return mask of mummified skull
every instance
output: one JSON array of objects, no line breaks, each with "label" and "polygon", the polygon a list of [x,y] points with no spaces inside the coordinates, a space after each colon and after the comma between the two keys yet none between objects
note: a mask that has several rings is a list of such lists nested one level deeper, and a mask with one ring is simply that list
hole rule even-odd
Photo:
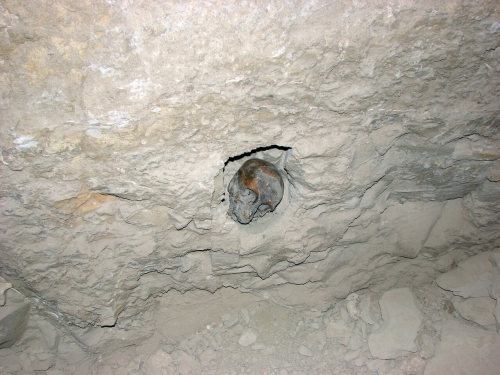
[{"label": "mummified skull", "polygon": [[276,167],[272,164],[264,160],[258,159],[250,159],[245,162],[235,174],[228,185],[229,199],[230,203],[228,213],[234,220],[246,225],[255,217],[260,217],[264,215],[268,212],[273,211],[280,202],[283,196],[284,186],[282,178]]}]

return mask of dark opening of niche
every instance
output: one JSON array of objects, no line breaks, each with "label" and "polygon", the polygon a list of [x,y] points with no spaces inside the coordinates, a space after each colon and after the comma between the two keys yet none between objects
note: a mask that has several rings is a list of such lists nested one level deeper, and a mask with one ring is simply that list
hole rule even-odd
[{"label": "dark opening of niche", "polygon": [[225,167],[231,162],[237,161],[244,158],[251,156],[260,152],[263,152],[273,150],[278,150],[284,152],[288,152],[286,151],[291,150],[291,147],[285,146],[275,145],[271,145],[269,146],[265,146],[256,148],[247,152],[237,155],[228,158],[224,164],[224,168]]}]

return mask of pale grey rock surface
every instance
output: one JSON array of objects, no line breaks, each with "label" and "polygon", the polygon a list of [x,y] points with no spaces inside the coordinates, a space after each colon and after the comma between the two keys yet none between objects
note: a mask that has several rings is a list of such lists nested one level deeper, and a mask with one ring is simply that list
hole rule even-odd
[{"label": "pale grey rock surface", "polygon": [[483,375],[491,375],[498,374],[500,370],[500,358],[497,353],[500,353],[500,336],[496,332],[488,331],[477,328],[465,326],[456,322],[451,321],[445,323],[441,335],[441,343],[436,356],[429,362],[425,369],[425,375],[438,375],[445,374],[456,375],[460,374]]},{"label": "pale grey rock surface", "polygon": [[302,344],[299,348],[298,352],[303,356],[310,357],[314,356],[313,355],[312,351],[307,347],[303,345]]},{"label": "pale grey rock surface", "polygon": [[21,294],[14,290],[11,289],[7,291],[6,302],[3,306],[0,306],[0,349],[10,347],[16,343],[22,336],[26,328],[29,316],[29,304]]},{"label": "pale grey rock surface", "polygon": [[464,319],[472,321],[486,328],[496,327],[495,310],[496,302],[494,299],[487,297],[475,297],[477,298],[457,299],[453,301],[453,306]]},{"label": "pale grey rock surface", "polygon": [[497,261],[500,257],[500,251],[494,252],[486,252],[473,256],[462,262],[454,269],[442,275],[436,280],[438,285],[442,288],[450,291],[459,296],[467,298],[470,297],[487,297],[492,296],[493,292],[497,287],[499,279],[500,271]]},{"label": "pale grey rock surface", "polygon": [[369,336],[368,341],[371,354],[376,358],[385,359],[393,359],[401,356],[407,352],[415,352],[417,348],[415,340],[418,332],[421,326],[423,316],[416,304],[414,296],[408,288],[391,289],[383,295],[379,302],[381,310],[383,323],[380,329],[374,332]]},{"label": "pale grey rock surface", "polygon": [[251,345],[254,344],[257,339],[257,335],[251,330],[246,330],[240,337],[238,341],[238,342],[241,346],[246,347]]},{"label": "pale grey rock surface", "polygon": [[486,326],[496,324],[497,331],[500,331],[500,251],[486,252],[473,256],[458,264],[458,266],[440,276],[436,281],[439,286],[444,289],[450,291],[455,295],[468,299],[464,301],[458,300],[456,306],[459,313],[466,319],[471,320],[481,325]]},{"label": "pale grey rock surface", "polygon": [[6,281],[6,280],[1,277],[0,278],[0,307],[5,305],[6,301],[6,291],[9,290],[12,286],[12,284],[7,282]]},{"label": "pale grey rock surface", "polygon": [[[249,373],[312,368],[319,373],[334,365],[340,373],[389,373],[399,365],[418,374],[420,354],[429,359],[432,351],[424,349],[394,361],[372,360],[365,340],[379,328],[378,298],[390,289],[411,287],[430,322],[419,339],[437,340],[434,324],[453,309],[451,293],[436,288],[431,296],[419,295],[417,290],[469,258],[499,248],[500,192],[499,92],[500,82],[500,18],[497,1],[387,1],[307,0],[251,2],[160,1],[156,2],[97,1],[90,3],[67,0],[37,4],[27,1],[1,0],[0,9],[0,274],[37,307],[27,335],[2,353],[5,373],[47,371],[84,374],[73,359],[91,358],[101,350],[109,361],[95,365],[101,373],[140,372],[147,368],[170,372],[196,371],[201,364],[221,361],[204,351],[176,345],[227,313],[229,302],[219,303],[220,295],[233,299],[235,309],[224,322],[232,341],[225,340],[223,328],[208,332],[203,345],[217,353],[222,343],[235,345],[215,373],[237,362],[235,373]],[[237,168],[250,157],[264,158],[278,166],[285,180],[284,198],[275,212],[243,227],[228,217],[227,185]],[[327,316],[303,318],[302,324],[276,308],[284,322],[248,314],[240,318],[244,297],[265,299],[299,311],[314,308]],[[301,344],[276,338],[291,331],[314,355],[289,364]],[[247,328],[257,333],[259,350],[239,346],[238,339]],[[500,283],[493,282],[486,297],[494,300],[497,325],[500,320]],[[326,356],[350,359],[351,363],[312,363]],[[245,349],[259,354],[253,362],[238,362]],[[160,340],[142,347],[150,335]],[[327,315],[335,301],[343,306]],[[203,308],[185,302],[198,299]]]},{"label": "pale grey rock surface", "polygon": [[[279,299],[289,283],[305,285],[306,294],[316,293],[315,304],[327,305],[330,297],[341,297],[368,285],[388,257],[417,257],[422,250],[479,245],[486,251],[499,234],[492,228],[500,213],[492,206],[498,202],[498,75],[498,16],[494,1],[465,6],[458,2],[377,2],[369,3],[307,1],[259,3],[143,3],[49,4],[34,12],[31,3],[4,1],[1,6],[2,93],[1,176],[2,274],[26,295],[35,295],[67,321],[80,326],[109,326],[150,307],[155,295],[169,291],[214,290],[226,286],[259,293],[272,286],[271,297]],[[228,219],[227,182],[249,156],[267,159],[280,166],[287,184],[284,200],[273,214],[245,227]],[[291,293],[287,303],[306,303],[302,293]]]}]

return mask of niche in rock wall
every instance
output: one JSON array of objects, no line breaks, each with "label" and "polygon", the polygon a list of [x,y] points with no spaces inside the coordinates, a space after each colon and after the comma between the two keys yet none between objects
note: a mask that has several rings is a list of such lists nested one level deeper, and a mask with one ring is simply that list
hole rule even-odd
[{"label": "niche in rock wall", "polygon": [[[213,205],[224,204],[226,215],[240,224],[248,224],[257,220],[270,212],[278,214],[289,202],[290,197],[289,190],[289,178],[286,168],[287,161],[293,151],[290,147],[275,145],[262,147],[228,158],[225,163],[224,167],[216,177]],[[250,188],[247,189],[236,181],[235,176],[240,169],[245,176],[251,178],[247,182]],[[253,179],[254,173],[257,178]]]}]

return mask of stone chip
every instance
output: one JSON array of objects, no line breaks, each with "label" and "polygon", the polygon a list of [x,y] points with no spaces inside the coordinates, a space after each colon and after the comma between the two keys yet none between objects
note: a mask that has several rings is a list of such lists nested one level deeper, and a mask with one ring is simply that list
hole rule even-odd
[{"label": "stone chip", "polygon": [[422,321],[422,313],[416,305],[413,293],[407,288],[402,288],[398,289],[393,289],[385,293],[381,298],[379,302],[381,308],[383,324],[381,328],[369,336],[368,341],[370,351],[373,356],[382,359],[393,359],[401,356],[408,352],[415,352],[417,348],[415,340]]}]

